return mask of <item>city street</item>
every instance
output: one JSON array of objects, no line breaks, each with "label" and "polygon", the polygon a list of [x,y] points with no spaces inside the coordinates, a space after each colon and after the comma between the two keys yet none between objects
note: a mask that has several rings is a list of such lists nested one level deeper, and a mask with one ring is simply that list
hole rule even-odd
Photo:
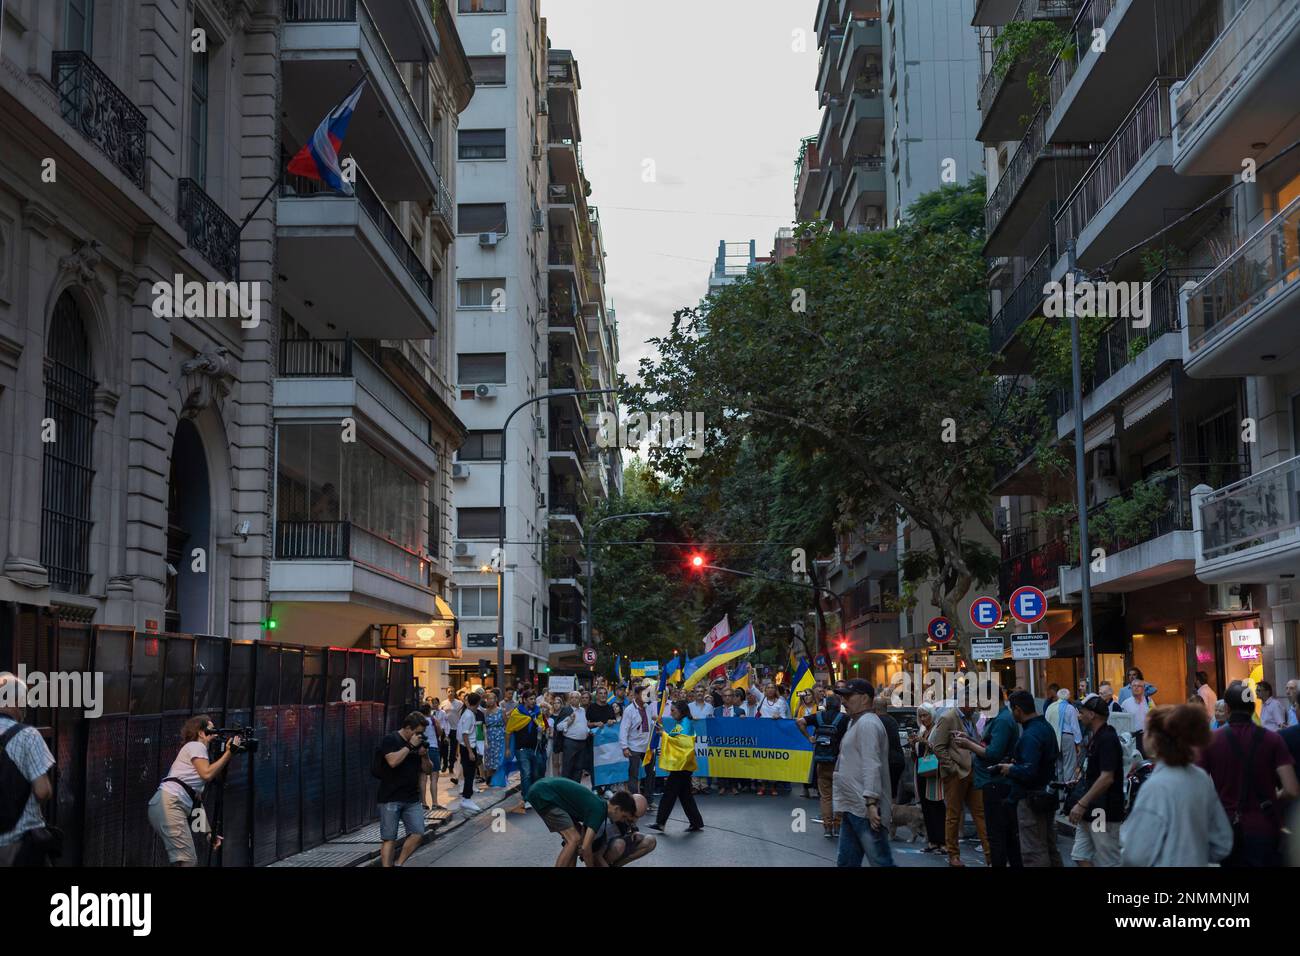
[{"label": "city street", "polygon": [[[812,821],[819,816],[818,801],[800,797],[798,787],[791,795],[772,798],[753,795],[696,797],[705,820],[705,830],[697,834],[686,834],[686,819],[680,809],[675,810],[664,834],[655,834],[642,824],[641,830],[657,837],[657,850],[631,866],[681,867],[834,867],[837,843],[823,838],[821,826]],[[561,846],[559,838],[549,833],[534,811],[519,812],[522,803],[517,794],[496,809],[504,809],[505,830],[494,832],[493,823],[502,816],[491,811],[479,814],[444,840],[437,838],[414,855],[407,866],[441,867],[482,866],[552,866]],[[923,853],[924,838],[909,843],[905,827],[892,847],[898,866],[948,868],[945,855]],[[975,843],[962,841],[962,859],[969,867],[983,867],[983,856]],[[804,832],[793,832],[793,813],[806,812]],[[1069,840],[1059,840],[1063,860],[1069,865]]]}]

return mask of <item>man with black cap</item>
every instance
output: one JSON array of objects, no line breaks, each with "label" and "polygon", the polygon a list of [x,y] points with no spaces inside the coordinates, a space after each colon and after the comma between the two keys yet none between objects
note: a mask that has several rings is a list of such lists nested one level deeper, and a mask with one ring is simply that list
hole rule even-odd
[{"label": "man with black cap", "polygon": [[1009,704],[1014,718],[1021,727],[1021,734],[1013,753],[1012,763],[1002,763],[998,769],[1013,782],[1010,801],[1016,805],[1023,867],[1061,867],[1062,863],[1054,831],[1054,820],[1057,801],[1055,794],[1047,789],[1055,774],[1058,749],[1055,732],[1043,716],[1039,714],[1033,696],[1025,690],[1019,690],[1010,695]]},{"label": "man with black cap", "polygon": [[1071,858],[1081,867],[1116,867],[1120,865],[1119,832],[1124,813],[1124,781],[1122,748],[1116,730],[1108,724],[1109,706],[1103,698],[1096,694],[1087,696],[1079,707],[1078,720],[1089,735],[1083,783],[1087,789],[1070,810],[1069,819],[1076,829]]},{"label": "man with black cap", "polygon": [[832,794],[833,813],[841,815],[842,821],[837,863],[841,867],[862,867],[864,856],[872,866],[895,867],[889,840],[889,830],[892,813],[889,768],[889,746],[884,726],[872,710],[875,692],[871,684],[863,679],[853,679],[840,684],[836,691],[850,720],[841,740],[839,754],[833,775]]}]

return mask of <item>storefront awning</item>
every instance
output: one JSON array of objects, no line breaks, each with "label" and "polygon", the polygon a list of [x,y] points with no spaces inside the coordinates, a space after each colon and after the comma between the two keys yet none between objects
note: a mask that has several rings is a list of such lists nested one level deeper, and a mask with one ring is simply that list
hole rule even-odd
[{"label": "storefront awning", "polygon": [[[1122,616],[1108,613],[1093,615],[1093,653],[1123,653],[1126,649],[1129,635],[1125,628]],[[1053,657],[1081,657],[1083,653],[1083,620],[1081,616],[1072,626],[1051,643],[1051,652]]]}]

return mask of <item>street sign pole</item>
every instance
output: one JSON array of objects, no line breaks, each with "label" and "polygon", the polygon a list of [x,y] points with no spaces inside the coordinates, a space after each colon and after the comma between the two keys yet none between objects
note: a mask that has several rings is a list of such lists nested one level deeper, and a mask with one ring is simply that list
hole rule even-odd
[{"label": "street sign pole", "polygon": [[[1085,663],[1085,675],[1089,692],[1095,691],[1094,674],[1089,537],[1088,527],[1085,452],[1085,437],[1083,412],[1080,331],[1078,316],[1072,298],[1065,303],[1070,317],[1072,359],[1074,422],[1074,432],[1077,509],[1079,518],[1082,632]],[[1077,266],[1077,252],[1075,243],[1072,239],[1067,246],[1067,271],[1077,277],[1084,276]]]}]

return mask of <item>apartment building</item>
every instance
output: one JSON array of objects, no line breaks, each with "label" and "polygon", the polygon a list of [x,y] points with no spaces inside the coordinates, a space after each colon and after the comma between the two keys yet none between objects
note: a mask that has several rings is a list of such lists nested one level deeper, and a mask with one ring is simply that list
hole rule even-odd
[{"label": "apartment building", "polygon": [[[535,0],[509,4],[460,0],[458,22],[478,85],[475,100],[462,119],[458,146],[459,180],[456,323],[456,410],[470,431],[454,467],[457,523],[455,551],[456,608],[464,643],[464,661],[448,669],[449,684],[476,683],[496,672],[498,593],[492,557],[505,520],[504,653],[512,679],[538,674],[555,654],[576,652],[585,618],[584,569],[578,564],[593,498],[621,488],[622,473],[616,450],[602,459],[592,437],[599,410],[616,408],[612,395],[544,397],[547,393],[613,388],[618,358],[616,317],[605,296],[604,250],[598,209],[587,202],[592,190],[582,165],[578,65],[570,51],[552,49]],[[500,479],[504,467],[505,509],[499,511]],[[505,432],[505,418],[521,404]]]},{"label": "apartment building", "polygon": [[[380,626],[447,618],[446,462],[464,436],[450,403],[443,274],[451,272],[450,154],[442,152],[473,89],[453,20],[425,4],[344,2],[111,4],[89,0],[12,0],[4,6],[0,213],[0,413],[9,425],[0,432],[0,533],[6,541],[0,600],[68,621],[167,632],[377,648]],[[285,162],[364,75],[367,79],[343,151],[358,166],[354,197],[325,194],[317,184],[283,174]],[[217,292],[236,281],[241,312]]]},{"label": "apartment building", "polygon": [[800,222],[820,218],[839,228],[872,229],[895,225],[915,198],[948,182],[964,183],[983,171],[983,155],[976,138],[980,114],[966,93],[976,84],[979,58],[970,27],[973,0],[913,0],[819,0],[814,24],[820,50],[817,91],[823,111],[821,129],[801,143],[796,172],[796,217]]},{"label": "apartment building", "polygon": [[[1072,460],[1074,441],[1072,390],[1050,377],[1036,342],[1049,282],[1073,273],[1081,282],[1135,283],[1150,299],[1140,319],[1120,308],[1096,321],[1097,349],[1085,357],[1083,408],[1095,663],[1099,678],[1120,681],[1128,666],[1138,666],[1169,702],[1181,700],[1201,670],[1217,691],[1236,678],[1284,680],[1295,674],[1296,607],[1289,586],[1296,556],[1286,559],[1289,501],[1281,489],[1297,451],[1289,389],[1296,390],[1275,328],[1268,347],[1247,346],[1248,362],[1204,363],[1214,340],[1229,342],[1240,320],[1268,310],[1286,288],[1285,213],[1299,186],[1300,160],[1282,151],[1294,141],[1300,110],[1268,92],[1293,78],[1299,9],[1296,2],[1199,0],[1088,0],[1081,2],[979,2],[975,17],[984,50],[981,138],[988,149],[987,253],[990,265],[991,347],[1002,356],[1002,395],[1037,392],[1048,414],[1027,419],[1020,457],[998,476],[1003,531],[1002,597],[1021,584],[1041,586],[1049,595],[1053,658],[1039,668],[1038,678],[1073,687],[1084,671],[1077,524],[1052,508],[1074,500],[1073,474],[1040,469],[1033,453],[1041,438]],[[1004,70],[992,69],[1002,35],[1034,19],[1052,22],[1065,50],[1043,70],[1028,54]]]}]

